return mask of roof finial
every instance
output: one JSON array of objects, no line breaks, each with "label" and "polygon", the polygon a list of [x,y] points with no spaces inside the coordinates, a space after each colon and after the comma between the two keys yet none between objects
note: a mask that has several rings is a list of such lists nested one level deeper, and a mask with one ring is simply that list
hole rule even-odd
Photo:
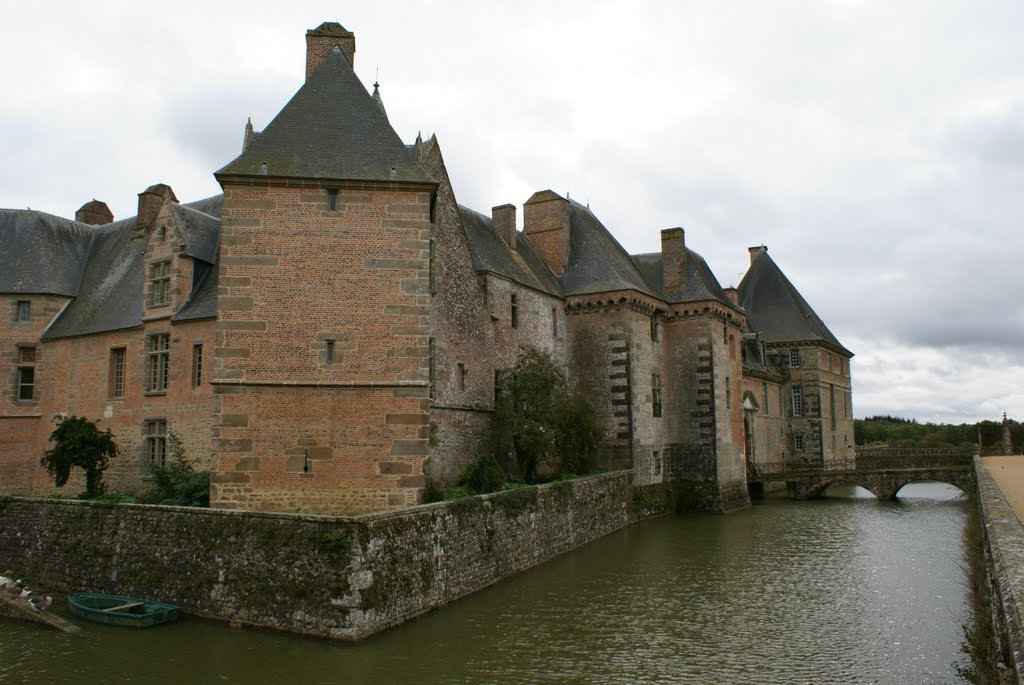
[{"label": "roof finial", "polygon": [[[379,92],[379,83],[376,79],[374,83],[374,90],[372,96],[373,99],[386,118],[387,116],[386,110]],[[379,66],[378,71],[379,73]]]}]

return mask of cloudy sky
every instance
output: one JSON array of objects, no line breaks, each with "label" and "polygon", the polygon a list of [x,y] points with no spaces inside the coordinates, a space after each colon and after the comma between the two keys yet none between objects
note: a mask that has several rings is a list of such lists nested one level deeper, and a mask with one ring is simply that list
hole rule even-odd
[{"label": "cloudy sky", "polygon": [[28,207],[67,217],[90,198],[105,200],[118,218],[135,214],[136,194],[152,183],[166,182],[184,202],[220,192],[212,172],[238,155],[247,116],[260,131],[303,82],[305,30],[325,20],[339,21],[357,35],[356,71],[368,86],[378,77],[391,122],[405,140],[437,133],[460,202],[481,211],[508,201],[520,205],[536,190],[549,188],[588,203],[631,253],[658,251],[660,228],[683,225],[688,245],[705,256],[723,285],[737,284],[747,266],[747,246],[763,244],[842,342],[853,351],[855,415],[886,413],[932,421],[972,421],[1002,414],[1024,420],[1024,236],[1024,4],[1017,0],[780,0],[641,2],[259,2],[36,2],[5,5],[0,32],[0,207]]}]

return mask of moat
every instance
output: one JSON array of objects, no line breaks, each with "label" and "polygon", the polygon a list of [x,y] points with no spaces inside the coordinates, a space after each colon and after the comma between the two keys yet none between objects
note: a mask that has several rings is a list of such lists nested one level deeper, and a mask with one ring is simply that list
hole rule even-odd
[{"label": "moat", "polygon": [[967,664],[960,650],[963,624],[970,618],[961,555],[966,502],[954,487],[919,483],[903,489],[901,502],[878,502],[862,491],[833,489],[829,494],[853,496],[800,502],[769,498],[748,511],[728,516],[702,515],[664,517],[633,526],[415,621],[356,645],[263,632],[232,630],[222,624],[186,618],[175,625],[137,632],[87,624],[84,636],[69,636],[9,621],[0,621],[0,683],[368,683],[959,683],[955,666]]}]

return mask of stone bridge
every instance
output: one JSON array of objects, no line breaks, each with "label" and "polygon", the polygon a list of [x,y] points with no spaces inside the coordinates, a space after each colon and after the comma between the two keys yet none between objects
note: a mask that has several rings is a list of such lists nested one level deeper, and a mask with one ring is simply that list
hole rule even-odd
[{"label": "stone bridge", "polygon": [[951,484],[967,492],[973,477],[973,459],[976,449],[906,449],[866,447],[857,449],[855,461],[839,461],[813,464],[805,462],[752,463],[748,465],[748,479],[752,494],[766,483],[785,482],[793,499],[810,499],[818,496],[831,485],[840,484],[860,486],[870,491],[880,500],[895,500],[900,489],[909,483],[925,481],[938,481]]}]

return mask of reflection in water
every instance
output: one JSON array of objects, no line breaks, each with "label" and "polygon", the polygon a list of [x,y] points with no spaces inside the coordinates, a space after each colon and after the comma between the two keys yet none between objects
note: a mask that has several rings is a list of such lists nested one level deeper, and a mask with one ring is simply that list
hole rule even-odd
[{"label": "reflection in water", "polygon": [[193,619],[146,631],[129,631],[89,625],[84,636],[66,636],[11,622],[0,622],[0,683],[13,683],[438,683],[954,683],[967,606],[960,559],[964,504],[957,490],[931,484],[910,486],[900,502],[826,499],[800,502],[772,498],[735,515],[667,517],[629,528],[435,613],[360,644],[350,645],[253,631],[237,632],[218,624]]}]

